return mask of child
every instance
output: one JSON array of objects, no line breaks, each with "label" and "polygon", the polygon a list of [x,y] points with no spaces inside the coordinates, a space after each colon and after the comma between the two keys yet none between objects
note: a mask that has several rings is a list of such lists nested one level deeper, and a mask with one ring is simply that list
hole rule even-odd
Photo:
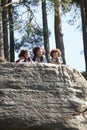
[{"label": "child", "polygon": [[32,61],[30,57],[30,54],[28,50],[21,50],[21,52],[19,54],[19,59],[15,61],[18,62],[31,62]]},{"label": "child", "polygon": [[62,64],[63,62],[61,55],[61,53],[60,49],[53,49],[52,51],[51,49],[50,57],[51,55],[50,63],[57,64]]},{"label": "child", "polygon": [[33,53],[34,55],[32,59],[34,62],[41,62],[39,63],[43,62],[41,63],[47,63],[47,62],[46,58],[44,54],[45,52],[41,47],[37,46],[38,47],[33,48]]}]

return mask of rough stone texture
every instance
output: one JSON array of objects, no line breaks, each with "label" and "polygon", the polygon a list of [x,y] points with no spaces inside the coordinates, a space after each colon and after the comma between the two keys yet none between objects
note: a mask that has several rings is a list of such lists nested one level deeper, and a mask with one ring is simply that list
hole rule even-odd
[{"label": "rough stone texture", "polygon": [[38,64],[32,63],[1,63],[0,66],[0,130],[87,130],[87,82],[80,72],[76,71],[76,70],[64,65],[55,65],[47,63],[45,64],[36,63]]},{"label": "rough stone texture", "polygon": [[82,72],[82,74],[87,81],[87,72]]}]

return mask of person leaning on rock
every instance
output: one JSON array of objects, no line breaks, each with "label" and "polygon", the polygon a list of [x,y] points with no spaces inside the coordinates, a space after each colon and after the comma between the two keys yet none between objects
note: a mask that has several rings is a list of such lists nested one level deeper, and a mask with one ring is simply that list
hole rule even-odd
[{"label": "person leaning on rock", "polygon": [[52,49],[50,53],[51,58],[50,59],[50,63],[57,64],[62,64],[63,62],[61,55],[61,50],[59,49]]},{"label": "person leaning on rock", "polygon": [[21,50],[19,54],[19,59],[15,61],[18,62],[32,62],[31,57],[30,59],[30,54],[28,50]]},{"label": "person leaning on rock", "polygon": [[44,63],[48,63],[47,62],[45,55],[45,50],[38,46],[33,48],[33,53],[34,55],[32,59],[34,62]]}]

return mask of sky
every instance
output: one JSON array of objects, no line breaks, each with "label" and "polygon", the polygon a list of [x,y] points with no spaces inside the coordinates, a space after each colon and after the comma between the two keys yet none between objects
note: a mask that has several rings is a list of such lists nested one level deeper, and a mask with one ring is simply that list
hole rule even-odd
[{"label": "sky", "polygon": [[[75,69],[81,72],[84,71],[85,71],[85,63],[84,59],[83,46],[83,39],[82,32],[80,28],[77,29],[78,25],[81,24],[81,17],[79,16],[74,23],[70,25],[68,22],[69,19],[71,19],[72,15],[69,14],[71,13],[68,13],[62,17],[62,29],[64,44],[65,52],[66,64]],[[50,46],[50,50],[55,48],[54,30],[54,24],[53,26],[54,21],[53,16],[54,18],[54,14],[52,12],[48,14],[48,27],[51,32],[51,35],[49,39]],[[40,20],[42,25],[42,20],[41,22],[42,17],[40,8],[36,7],[36,17],[38,22],[40,23]]]},{"label": "sky", "polygon": [[[83,72],[81,71],[85,71],[85,63],[84,59],[83,46],[83,40],[82,31],[78,29],[76,29],[77,25],[76,24],[74,25],[70,25],[65,21],[67,21],[66,19],[70,16],[66,16],[63,18],[64,22],[62,24],[62,29],[63,37],[65,52],[66,64],[72,67],[73,68],[78,69],[76,70]],[[55,44],[54,35],[52,34],[51,38],[50,36],[50,40],[51,46],[50,44],[51,49],[54,48],[55,48]],[[53,30],[54,30],[53,27],[52,23],[50,26],[52,27],[49,27]],[[51,19],[48,21],[52,21]]]},{"label": "sky", "polygon": [[[83,39],[82,32],[79,28],[77,29],[78,24],[81,24],[81,19],[80,17],[78,18],[77,19],[74,23],[75,24],[70,25],[67,21],[73,16],[70,16],[70,13],[68,13],[62,17],[62,29],[63,37],[65,52],[66,64],[72,68],[76,69],[76,70],[81,72],[84,71],[85,71],[85,62],[84,58],[83,43]],[[51,11],[48,15],[48,27],[51,32],[51,35],[49,39],[50,46],[50,50],[55,48],[54,30],[54,24],[53,26],[54,21],[53,16],[54,16],[52,12]],[[36,14],[35,14],[37,22],[38,23],[42,25],[42,21],[41,20],[42,18],[41,7],[37,8],[39,7],[35,7],[34,10],[35,12],[36,10]],[[17,59],[17,54],[16,57]],[[16,1],[18,0],[14,0]]]}]

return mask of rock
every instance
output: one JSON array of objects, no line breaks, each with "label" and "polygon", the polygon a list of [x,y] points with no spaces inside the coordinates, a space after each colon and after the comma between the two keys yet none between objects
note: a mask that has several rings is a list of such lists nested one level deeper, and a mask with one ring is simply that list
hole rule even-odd
[{"label": "rock", "polygon": [[87,72],[82,72],[82,74],[87,81]]},{"label": "rock", "polygon": [[0,130],[87,130],[87,82],[80,72],[66,65],[55,65],[48,63],[1,63],[0,66]]}]

